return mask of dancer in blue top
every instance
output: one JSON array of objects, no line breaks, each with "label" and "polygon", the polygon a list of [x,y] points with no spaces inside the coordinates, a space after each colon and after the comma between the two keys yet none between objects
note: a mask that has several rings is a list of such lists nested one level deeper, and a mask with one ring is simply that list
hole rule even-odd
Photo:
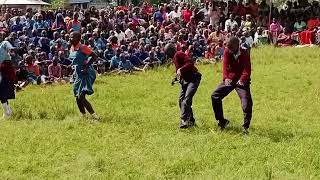
[{"label": "dancer in blue top", "polygon": [[71,45],[69,58],[72,59],[74,68],[75,68],[74,74],[75,80],[74,79],[73,89],[77,104],[80,111],[83,117],[85,117],[86,109],[90,113],[92,118],[95,120],[99,119],[88,100],[86,99],[86,95],[91,95],[94,93],[93,88],[93,84],[96,78],[96,73],[92,65],[93,62],[97,60],[97,55],[87,46],[80,43],[81,38],[81,34],[78,32],[72,32],[70,35],[70,41]]}]

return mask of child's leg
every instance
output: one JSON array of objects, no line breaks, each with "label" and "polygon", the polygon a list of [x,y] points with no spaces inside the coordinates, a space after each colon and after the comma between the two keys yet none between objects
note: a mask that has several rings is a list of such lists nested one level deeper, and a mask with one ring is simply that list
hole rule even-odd
[{"label": "child's leg", "polygon": [[84,107],[83,103],[79,97],[77,97],[76,100],[79,110],[81,113],[82,114],[84,115],[86,113],[85,109],[85,105]]},{"label": "child's leg", "polygon": [[80,98],[80,100],[82,103],[84,107],[90,114],[94,114],[95,113],[93,109],[91,104],[90,103],[85,97],[86,94],[84,93],[82,93],[79,98]]},{"label": "child's leg", "polygon": [[10,117],[12,115],[12,111],[9,105],[8,100],[1,100],[2,105],[3,107],[4,115],[2,115],[6,118]]}]

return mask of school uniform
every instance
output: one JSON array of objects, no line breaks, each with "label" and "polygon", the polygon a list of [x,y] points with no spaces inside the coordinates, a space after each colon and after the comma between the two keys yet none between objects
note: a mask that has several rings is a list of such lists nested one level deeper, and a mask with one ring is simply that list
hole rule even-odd
[{"label": "school uniform", "polygon": [[176,70],[180,69],[181,73],[180,79],[181,89],[179,100],[180,114],[180,127],[182,128],[186,127],[190,125],[194,125],[195,121],[193,114],[192,105],[192,100],[200,84],[201,79],[201,75],[198,71],[196,67],[195,68],[194,63],[188,56],[188,55],[182,52],[178,51],[175,55],[173,59],[174,65],[175,63]]},{"label": "school uniform", "polygon": [[[243,111],[244,115],[244,119],[243,128],[249,128],[252,116],[252,108],[253,104],[250,89],[250,83],[251,67],[250,56],[249,51],[241,48],[240,49],[237,55],[231,53],[227,47],[224,52],[223,61],[223,80],[218,86],[211,96],[212,101],[212,105],[216,120],[220,122],[225,120],[223,113],[222,101],[224,97],[225,97],[231,92],[235,89],[240,98]],[[226,85],[224,81],[226,79],[231,79],[232,81],[231,85]],[[244,86],[236,85],[239,80],[244,83]]]},{"label": "school uniform", "polygon": [[14,85],[16,81],[15,69],[10,58],[9,53],[8,55],[8,50],[13,48],[11,44],[7,41],[2,41],[0,44],[0,100],[2,101],[6,101],[9,99],[14,99],[15,97],[15,87]]}]

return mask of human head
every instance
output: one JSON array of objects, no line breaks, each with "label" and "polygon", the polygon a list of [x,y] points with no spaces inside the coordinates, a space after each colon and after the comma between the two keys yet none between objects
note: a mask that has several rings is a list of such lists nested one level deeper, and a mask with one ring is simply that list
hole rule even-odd
[{"label": "human head", "polygon": [[240,43],[238,38],[234,36],[230,37],[227,41],[227,48],[232,52],[230,53],[234,53],[234,54],[238,52],[239,48],[239,43]]},{"label": "human head", "polygon": [[165,49],[165,52],[168,58],[173,58],[176,52],[176,46],[172,43],[170,43],[166,45],[164,51]]},{"label": "human head", "polygon": [[70,35],[70,40],[69,38],[71,45],[75,45],[74,46],[78,44],[80,42],[81,38],[81,34],[78,32],[72,32]]}]

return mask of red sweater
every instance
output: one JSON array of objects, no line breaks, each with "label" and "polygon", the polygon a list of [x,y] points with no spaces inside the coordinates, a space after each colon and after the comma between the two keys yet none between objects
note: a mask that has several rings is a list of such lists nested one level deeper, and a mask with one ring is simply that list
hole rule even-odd
[{"label": "red sweater", "polygon": [[181,78],[188,82],[193,81],[197,72],[198,72],[197,68],[194,66],[194,62],[188,57],[188,55],[183,52],[179,51],[177,51],[173,59],[174,65],[175,63],[176,71],[180,68],[181,74]]},{"label": "red sweater", "polygon": [[250,56],[247,50],[243,49],[240,49],[240,55],[236,60],[235,57],[232,53],[231,54],[228,48],[226,48],[224,52],[223,59],[223,80],[228,79],[234,80],[232,81],[234,82],[238,82],[236,81],[240,80],[244,83],[245,83],[250,79],[251,71],[251,67]]}]

